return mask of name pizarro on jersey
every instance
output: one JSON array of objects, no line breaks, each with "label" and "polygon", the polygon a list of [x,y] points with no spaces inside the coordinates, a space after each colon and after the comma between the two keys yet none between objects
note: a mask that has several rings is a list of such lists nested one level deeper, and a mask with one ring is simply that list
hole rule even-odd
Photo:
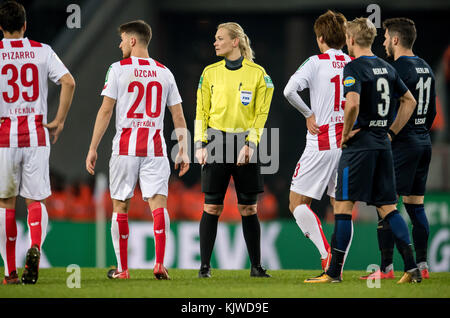
[{"label": "name pizarro on jersey", "polygon": [[5,60],[10,60],[27,59],[31,59],[35,58],[35,52],[31,51],[17,51],[15,52],[3,52],[2,55],[2,59]]}]

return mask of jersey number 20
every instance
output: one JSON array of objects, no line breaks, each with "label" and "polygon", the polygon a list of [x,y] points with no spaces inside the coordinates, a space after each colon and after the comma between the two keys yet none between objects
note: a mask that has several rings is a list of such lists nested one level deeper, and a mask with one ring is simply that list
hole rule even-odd
[{"label": "jersey number 20", "polygon": [[[138,95],[135,101],[127,113],[127,118],[135,118],[142,119],[145,115],[142,113],[137,113],[136,110],[141,102],[145,94],[146,95],[145,104],[145,110],[147,115],[152,118],[158,118],[161,112],[162,85],[156,81],[152,81],[148,83],[146,89],[140,81],[134,81],[129,84],[128,88],[128,92],[133,92],[137,86],[138,90]],[[154,112],[152,110],[152,90],[154,86],[156,89],[156,108]]]}]

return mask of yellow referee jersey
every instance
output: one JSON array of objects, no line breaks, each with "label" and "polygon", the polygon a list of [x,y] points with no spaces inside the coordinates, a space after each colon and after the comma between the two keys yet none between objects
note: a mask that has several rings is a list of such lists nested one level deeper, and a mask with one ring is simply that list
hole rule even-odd
[{"label": "yellow referee jersey", "polygon": [[244,58],[242,62],[242,67],[236,70],[230,70],[225,65],[225,59],[219,62],[210,65],[205,68],[202,74],[198,86],[194,142],[207,142],[207,128],[209,127],[226,132],[238,132],[249,131],[247,141],[252,142],[256,145],[259,143],[269,111],[274,89],[271,79],[262,67]]}]

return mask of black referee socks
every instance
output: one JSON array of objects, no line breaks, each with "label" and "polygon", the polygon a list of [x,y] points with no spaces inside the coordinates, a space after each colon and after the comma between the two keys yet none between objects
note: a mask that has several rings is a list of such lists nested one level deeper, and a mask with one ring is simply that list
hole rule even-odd
[{"label": "black referee socks", "polygon": [[201,219],[199,228],[200,242],[201,266],[210,266],[210,261],[215,241],[216,238],[219,216],[210,214],[204,211]]},{"label": "black referee socks", "polygon": [[261,259],[260,243],[261,237],[261,233],[260,224],[258,219],[257,214],[247,216],[242,216],[242,225],[244,238],[246,243],[251,265],[256,267],[256,266],[260,265]]}]

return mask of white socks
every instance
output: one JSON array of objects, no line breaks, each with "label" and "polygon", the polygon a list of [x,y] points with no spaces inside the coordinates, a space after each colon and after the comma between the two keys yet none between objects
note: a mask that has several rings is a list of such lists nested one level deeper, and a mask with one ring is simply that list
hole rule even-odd
[{"label": "white socks", "polygon": [[315,213],[310,209],[308,205],[303,204],[296,207],[293,214],[299,227],[302,231],[304,235],[312,241],[318,250],[320,254],[322,259],[327,258],[329,246],[328,242],[323,232],[322,227],[320,221]]}]

